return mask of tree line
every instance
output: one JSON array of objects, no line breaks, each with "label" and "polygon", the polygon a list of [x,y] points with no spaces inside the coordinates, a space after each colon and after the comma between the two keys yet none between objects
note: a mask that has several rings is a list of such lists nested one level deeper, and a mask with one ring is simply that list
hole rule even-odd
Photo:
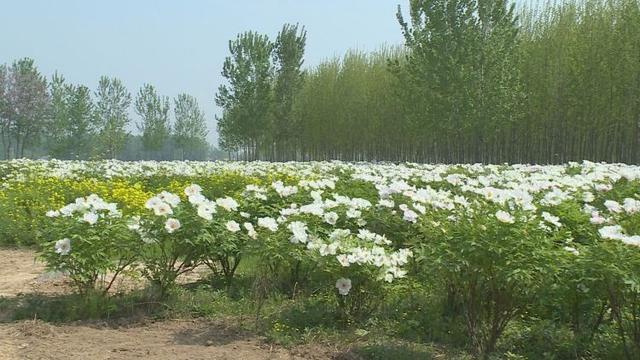
[{"label": "tree line", "polygon": [[[4,159],[47,156],[62,159],[87,159],[116,158],[128,160],[147,159],[208,159],[212,149],[205,139],[208,133],[205,116],[196,99],[189,94],[180,94],[171,102],[168,97],[159,95],[153,85],[145,84],[134,97],[118,78],[104,76],[100,78],[97,89],[93,91],[83,85],[69,83],[62,75],[55,73],[49,80],[38,71],[33,59],[23,58],[8,65],[0,64],[0,136],[2,144],[0,154]],[[139,118],[135,123],[139,133],[134,135],[130,130],[132,123],[130,112],[132,106]]]},{"label": "tree line", "polygon": [[217,89],[216,102],[223,110],[217,119],[221,147],[235,157],[243,159],[290,160],[314,160],[333,159],[370,161],[465,162],[517,162],[554,163],[587,159],[598,161],[639,163],[640,156],[640,0],[592,0],[549,3],[541,7],[516,9],[513,3],[503,0],[410,0],[406,15],[399,6],[396,16],[405,44],[395,47],[386,46],[373,53],[352,51],[309,68],[303,68],[306,32],[300,25],[285,25],[274,40],[255,32],[244,32],[229,42],[229,53],[221,73],[227,81]]}]

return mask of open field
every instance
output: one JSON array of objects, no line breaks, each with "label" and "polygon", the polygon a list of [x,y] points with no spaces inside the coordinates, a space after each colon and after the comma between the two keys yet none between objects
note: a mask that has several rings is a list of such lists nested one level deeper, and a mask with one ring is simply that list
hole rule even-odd
[{"label": "open field", "polygon": [[190,3],[144,0],[123,4],[62,1],[34,5],[27,0],[3,3],[5,37],[0,66],[0,359],[241,359],[424,360],[640,360],[640,0],[441,0],[282,2],[251,1]]},{"label": "open field", "polygon": [[86,343],[94,351],[120,357],[177,353],[197,356],[223,356],[231,350],[254,352],[257,357],[295,356],[325,358],[486,358],[497,357],[574,359],[635,358],[640,351],[640,166],[586,162],[561,165],[448,165],[323,162],[300,163],[224,162],[125,162],[23,161],[0,162],[0,226],[2,243],[34,248],[3,250],[0,312],[9,348],[37,358],[39,350],[79,340],[78,353]]}]

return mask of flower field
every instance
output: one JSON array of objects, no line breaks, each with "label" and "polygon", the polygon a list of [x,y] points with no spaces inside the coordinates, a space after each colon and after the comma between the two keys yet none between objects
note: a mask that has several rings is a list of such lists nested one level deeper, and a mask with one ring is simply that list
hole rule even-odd
[{"label": "flower field", "polygon": [[[282,296],[302,302],[317,299],[330,322],[358,328],[384,328],[388,336],[460,347],[479,357],[499,352],[530,358],[552,353],[557,358],[635,358],[640,355],[640,166],[584,162],[550,166],[526,165],[447,165],[320,162],[303,163],[223,162],[90,162],[17,160],[0,163],[0,243],[35,245],[49,268],[65,271],[79,295],[99,293],[106,297],[116,278],[135,275],[145,279],[159,300],[172,296],[178,276],[203,265],[228,289],[244,286],[240,278],[250,277],[244,296],[259,304],[264,297]],[[289,329],[294,333],[314,326],[312,322],[302,328]]]}]

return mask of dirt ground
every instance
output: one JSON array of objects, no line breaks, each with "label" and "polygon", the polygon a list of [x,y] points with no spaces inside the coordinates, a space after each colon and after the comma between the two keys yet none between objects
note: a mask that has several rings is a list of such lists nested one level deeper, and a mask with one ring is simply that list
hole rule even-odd
[{"label": "dirt ground", "polygon": [[[95,322],[83,322],[55,325],[36,320],[0,323],[0,359],[187,359],[331,359],[326,349],[303,348],[291,350],[270,346],[258,337],[219,322],[202,319],[189,320],[177,320],[134,322],[123,325]],[[32,251],[0,249],[0,297],[9,298],[23,294],[36,293],[53,294],[69,291],[63,275],[46,272],[42,264],[34,260],[35,255]]]},{"label": "dirt ground", "polygon": [[29,250],[20,250],[4,249],[0,248],[0,297],[15,296],[30,293],[39,293],[48,294],[63,293],[68,290],[62,275],[45,271],[44,266],[41,262],[36,261],[36,256],[34,252]]}]

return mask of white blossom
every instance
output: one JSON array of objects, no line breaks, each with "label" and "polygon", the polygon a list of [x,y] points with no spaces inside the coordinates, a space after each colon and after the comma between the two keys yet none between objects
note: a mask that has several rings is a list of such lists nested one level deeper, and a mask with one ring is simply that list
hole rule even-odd
[{"label": "white blossom", "polygon": [[71,240],[68,238],[63,238],[63,239],[56,241],[54,248],[56,253],[62,255],[68,255],[71,249]]},{"label": "white blossom", "polygon": [[500,210],[495,213],[495,217],[496,217],[498,221],[509,224],[513,224],[515,221],[514,217],[506,211]]},{"label": "white blossom", "polygon": [[172,233],[179,229],[181,226],[180,222],[178,219],[172,218],[170,218],[166,220],[165,225],[165,229],[168,233]]},{"label": "white blossom", "polygon": [[336,285],[335,285],[339,293],[339,294],[344,296],[348,295],[352,287],[351,280],[346,278],[341,278],[337,280]]}]

